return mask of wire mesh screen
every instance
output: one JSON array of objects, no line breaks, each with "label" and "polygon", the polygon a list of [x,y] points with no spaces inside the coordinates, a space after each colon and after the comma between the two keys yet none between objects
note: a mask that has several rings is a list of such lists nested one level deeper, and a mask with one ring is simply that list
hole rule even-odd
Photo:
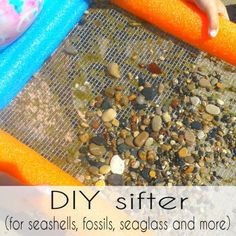
[{"label": "wire mesh screen", "polygon": [[[75,157],[79,152],[80,144],[78,140],[81,124],[80,114],[87,110],[90,100],[102,93],[107,86],[120,85],[125,86],[125,93],[136,90],[136,88],[126,77],[129,72],[135,77],[141,77],[155,86],[163,82],[177,78],[180,82],[190,75],[186,71],[194,65],[203,64],[213,70],[217,68],[221,71],[225,64],[211,62],[200,52],[143,22],[142,22],[111,6],[102,7],[95,5],[86,16],[84,20],[76,26],[62,44],[14,101],[5,110],[0,113],[0,127],[69,173],[74,176],[87,172],[89,165],[82,160],[78,161]],[[137,62],[146,63],[157,62],[165,73],[153,79],[149,73],[135,66],[131,58],[138,55]],[[111,80],[106,73],[106,65],[110,62],[115,62],[120,65],[123,76],[121,80]],[[171,87],[160,96],[155,97],[154,102],[160,105],[172,95],[174,87]],[[224,77],[232,83],[236,72],[224,69]],[[119,111],[118,117],[126,116],[130,112],[131,107]],[[231,92],[231,96],[224,95],[225,101],[235,102],[235,94]],[[102,125],[97,131],[98,134],[103,129]],[[227,172],[232,178],[232,170]]]}]

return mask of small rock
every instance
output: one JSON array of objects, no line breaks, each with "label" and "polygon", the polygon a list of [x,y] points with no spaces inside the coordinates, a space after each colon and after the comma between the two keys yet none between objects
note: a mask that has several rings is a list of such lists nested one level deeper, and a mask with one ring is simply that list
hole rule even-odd
[{"label": "small rock", "polygon": [[150,179],[151,178],[156,178],[156,171],[152,170],[149,172]]},{"label": "small rock", "polygon": [[165,112],[162,117],[165,123],[167,123],[171,122],[171,117],[169,113],[167,112]]},{"label": "small rock", "polygon": [[164,92],[165,88],[165,87],[161,82],[158,88],[158,93],[161,94]]},{"label": "small rock", "polygon": [[143,151],[144,150],[139,150],[138,152],[138,156],[141,160],[146,161],[147,157],[147,152]]},{"label": "small rock", "polygon": [[98,175],[99,173],[99,169],[97,167],[93,166],[92,166],[90,167],[89,168],[89,172],[94,175]]},{"label": "small rock", "polygon": [[99,187],[103,187],[106,186],[105,181],[103,180],[98,180],[95,184],[95,186]]},{"label": "small rock", "polygon": [[191,123],[191,128],[197,130],[202,130],[203,127],[201,122],[195,121]]},{"label": "small rock", "polygon": [[196,139],[195,135],[192,131],[188,130],[184,132],[186,133],[184,134],[185,138],[187,144],[191,146],[192,145],[195,143]]},{"label": "small rock", "polygon": [[118,145],[117,149],[120,154],[125,153],[123,152],[129,151],[130,148],[125,144],[123,143],[119,145]]},{"label": "small rock", "polygon": [[65,46],[64,51],[66,54],[74,56],[78,54],[78,52],[76,48],[72,45],[66,47]]},{"label": "small rock", "polygon": [[143,95],[139,95],[141,96],[138,96],[136,100],[137,104],[142,105],[144,105],[146,102],[145,97]]},{"label": "small rock", "polygon": [[121,101],[120,99],[120,104],[125,107],[128,106],[129,102],[129,98],[126,96],[122,96]]},{"label": "small rock", "polygon": [[155,116],[152,120],[152,130],[155,132],[159,132],[162,127],[162,118],[159,116]]},{"label": "small rock", "polygon": [[210,104],[206,106],[206,110],[209,114],[214,115],[219,115],[221,112],[220,108],[212,104]]},{"label": "small rock", "polygon": [[118,174],[113,174],[109,176],[108,175],[107,181],[109,185],[116,186],[123,186],[124,182],[123,184],[123,176]]},{"label": "small rock", "polygon": [[150,101],[154,99],[156,95],[156,92],[154,88],[150,87],[151,88],[144,88],[141,93],[142,93],[142,94],[145,98],[146,100]]},{"label": "small rock", "polygon": [[145,143],[145,146],[148,147],[152,146],[154,142],[154,139],[150,137],[150,139],[149,137]]},{"label": "small rock", "polygon": [[106,151],[106,148],[104,146],[100,146],[93,143],[92,142],[89,146],[89,151],[92,155],[97,156],[101,156],[105,155]]},{"label": "small rock", "polygon": [[206,113],[203,113],[202,116],[203,119],[210,122],[215,118],[211,115]]},{"label": "small rock", "polygon": [[80,135],[79,138],[82,143],[87,143],[89,141],[90,137],[88,133],[87,133]]},{"label": "small rock", "polygon": [[118,155],[114,155],[116,156],[113,156],[110,163],[111,171],[114,174],[121,174],[119,175],[123,174],[123,173],[125,169],[125,161],[121,159]]},{"label": "small rock", "polygon": [[199,131],[197,134],[198,139],[201,140],[205,138],[205,133],[203,131]]},{"label": "small rock", "polygon": [[140,147],[142,147],[144,145],[147,140],[149,136],[149,133],[145,131],[141,132],[134,140],[134,142],[135,146]]},{"label": "small rock", "polygon": [[93,143],[100,146],[106,146],[106,142],[104,138],[101,136],[96,136],[90,139],[90,143]]},{"label": "small rock", "polygon": [[121,77],[120,69],[118,64],[116,63],[110,63],[107,67],[108,73],[113,77],[117,79],[120,79]]},{"label": "small rock", "polygon": [[111,171],[111,167],[109,165],[105,165],[101,167],[100,167],[99,171],[101,175],[102,174],[105,175],[109,173]]},{"label": "small rock", "polygon": [[130,147],[135,147],[134,142],[134,138],[131,136],[127,137],[125,140],[125,144]]},{"label": "small rock", "polygon": [[201,101],[198,97],[194,96],[195,97],[191,97],[190,100],[193,106],[199,106],[201,103]]},{"label": "small rock", "polygon": [[204,88],[211,88],[212,86],[210,80],[206,79],[207,78],[203,78],[199,81],[199,85]]},{"label": "small rock", "polygon": [[179,157],[181,158],[185,158],[189,156],[189,152],[187,148],[183,147],[185,148],[181,148],[178,153]]},{"label": "small rock", "polygon": [[109,87],[105,89],[105,95],[108,97],[113,98],[115,96],[115,92],[114,88]]},{"label": "small rock", "polygon": [[115,110],[113,109],[109,109],[107,110],[102,114],[102,118],[103,122],[110,122],[116,118],[117,114]]},{"label": "small rock", "polygon": [[112,125],[116,127],[119,127],[120,123],[119,120],[115,119],[113,120],[112,121]]},{"label": "small rock", "polygon": [[102,104],[101,107],[103,110],[107,110],[111,108],[112,108],[112,104],[109,99],[105,99]]},{"label": "small rock", "polygon": [[224,101],[220,99],[217,99],[216,101],[219,106],[224,106]]},{"label": "small rock", "polygon": [[184,158],[185,162],[189,164],[193,164],[195,161],[195,159],[191,156],[186,157]]}]

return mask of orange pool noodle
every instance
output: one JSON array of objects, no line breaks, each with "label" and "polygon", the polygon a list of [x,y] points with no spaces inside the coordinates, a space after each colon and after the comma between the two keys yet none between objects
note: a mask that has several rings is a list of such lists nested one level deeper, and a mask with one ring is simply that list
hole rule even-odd
[{"label": "orange pool noodle", "polygon": [[236,24],[233,23],[220,16],[220,31],[216,38],[210,38],[208,34],[208,19],[206,15],[198,9],[195,5],[184,0],[112,0],[113,3],[135,15],[143,19],[161,29],[197,48],[206,52],[236,66]]},{"label": "orange pool noodle", "polygon": [[81,183],[72,177],[50,162],[25,145],[19,142],[19,141],[3,131],[0,130],[0,172],[4,172],[14,177],[19,180],[22,184],[27,185],[39,185],[62,186],[73,186],[82,185]]}]

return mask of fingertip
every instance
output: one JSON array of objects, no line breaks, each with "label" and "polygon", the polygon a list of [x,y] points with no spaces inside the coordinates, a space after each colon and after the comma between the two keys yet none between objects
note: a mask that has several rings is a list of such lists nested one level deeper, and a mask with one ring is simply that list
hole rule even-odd
[{"label": "fingertip", "polygon": [[218,30],[216,29],[209,29],[209,35],[211,38],[215,38],[217,36],[218,32]]}]

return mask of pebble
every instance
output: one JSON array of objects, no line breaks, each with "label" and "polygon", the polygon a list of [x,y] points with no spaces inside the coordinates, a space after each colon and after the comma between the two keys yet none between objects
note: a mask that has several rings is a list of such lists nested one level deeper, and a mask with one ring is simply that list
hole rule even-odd
[{"label": "pebble", "polygon": [[158,93],[161,94],[164,92],[165,88],[165,87],[161,82],[158,88]]},{"label": "pebble", "polygon": [[82,143],[87,143],[88,142],[90,138],[89,134],[86,133],[81,135],[80,134],[79,138]]},{"label": "pebble", "polygon": [[192,145],[195,143],[196,139],[195,135],[192,131],[188,130],[184,132],[186,133],[184,134],[185,138],[187,144],[191,146]]},{"label": "pebble", "polygon": [[109,99],[105,99],[102,104],[101,107],[103,110],[107,110],[111,108],[112,108],[112,104]]},{"label": "pebble", "polygon": [[162,118],[159,116],[155,116],[152,120],[152,130],[155,132],[159,132],[162,127]]},{"label": "pebble", "polygon": [[184,158],[185,162],[189,164],[193,164],[195,161],[195,159],[191,156],[186,157]]},{"label": "pebble", "polygon": [[202,130],[203,127],[201,122],[197,121],[195,121],[191,123],[191,128],[197,130]]},{"label": "pebble", "polygon": [[191,97],[190,100],[193,106],[199,106],[201,103],[201,99],[200,101],[199,97],[195,96],[193,97]]},{"label": "pebble", "polygon": [[73,46],[71,45],[66,47],[65,46],[64,51],[66,54],[74,56],[78,54],[78,53],[77,49]]},{"label": "pebble", "polygon": [[104,180],[98,180],[95,184],[95,186],[99,187],[103,187],[107,185],[106,184]]},{"label": "pebble", "polygon": [[165,112],[162,116],[163,119],[165,123],[167,123],[171,122],[171,117],[169,113],[167,112]]},{"label": "pebble", "polygon": [[122,96],[121,101],[120,99],[120,104],[125,107],[128,106],[129,102],[129,98],[126,96]]},{"label": "pebble", "polygon": [[141,132],[134,140],[134,142],[135,146],[140,147],[142,147],[144,145],[147,140],[149,136],[149,133],[145,131]]},{"label": "pebble", "polygon": [[107,174],[111,171],[111,167],[108,165],[103,165],[105,166],[101,166],[99,170],[100,174],[106,175]]},{"label": "pebble", "polygon": [[143,96],[144,96],[146,100],[150,101],[154,99],[157,93],[156,92],[154,88],[150,87],[151,88],[144,88],[141,92]]},{"label": "pebble", "polygon": [[146,161],[147,157],[147,152],[143,151],[144,150],[139,150],[138,152],[138,156],[141,160]]},{"label": "pebble", "polygon": [[152,178],[156,178],[156,171],[152,170],[149,172],[149,176]]},{"label": "pebble", "polygon": [[183,147],[185,148],[181,148],[178,153],[179,157],[181,158],[185,158],[189,156],[189,152],[187,148]]},{"label": "pebble", "polygon": [[138,96],[136,100],[137,104],[142,105],[146,103],[145,97],[143,95],[139,95],[141,96]]},{"label": "pebble", "polygon": [[210,122],[215,118],[211,115],[206,113],[203,113],[202,116],[203,119]]},{"label": "pebble", "polygon": [[207,78],[203,78],[199,81],[199,85],[204,88],[211,88],[212,86],[210,80],[206,79]]},{"label": "pebble", "polygon": [[145,143],[145,146],[148,147],[152,146],[154,142],[154,139],[150,137],[150,139],[149,137]]},{"label": "pebble", "polygon": [[199,131],[197,134],[198,139],[201,140],[205,138],[205,133],[203,131]]},{"label": "pebble", "polygon": [[105,155],[106,151],[106,148],[104,146],[100,146],[93,143],[92,142],[89,146],[89,151],[92,155],[97,156],[101,156]]},{"label": "pebble", "polygon": [[104,138],[100,136],[96,136],[90,139],[90,143],[93,143],[100,146],[106,146],[106,142]]},{"label": "pebble", "polygon": [[102,114],[102,118],[103,122],[110,122],[116,118],[117,114],[115,110],[113,109],[109,109],[107,110]]},{"label": "pebble", "polygon": [[115,90],[113,88],[109,87],[105,89],[105,95],[108,97],[113,98],[115,95]]},{"label": "pebble", "polygon": [[115,119],[113,120],[112,121],[112,125],[116,127],[119,127],[120,123],[119,120]]},{"label": "pebble", "polygon": [[134,142],[134,138],[131,136],[127,137],[125,140],[125,144],[130,147],[135,147]]},{"label": "pebble", "polygon": [[113,62],[111,63],[107,66],[108,73],[113,77],[117,79],[120,79],[121,77],[120,69],[118,64]]},{"label": "pebble", "polygon": [[121,159],[118,155],[116,155],[112,157],[110,164],[111,172],[114,174],[121,174],[119,175],[123,174],[123,173],[125,169],[125,161]]},{"label": "pebble", "polygon": [[117,149],[120,154],[124,153],[125,152],[129,151],[129,147],[125,144],[123,143],[119,145],[118,145]]},{"label": "pebble", "polygon": [[206,107],[206,110],[209,114],[214,115],[219,115],[221,112],[220,108],[212,104],[208,104]]},{"label": "pebble", "polygon": [[108,176],[107,181],[109,185],[116,186],[123,186],[124,182],[123,184],[123,176],[118,174],[112,174]]},{"label": "pebble", "polygon": [[99,169],[97,167],[93,166],[92,166],[90,167],[89,168],[89,172],[94,175],[98,175],[99,173]]},{"label": "pebble", "polygon": [[225,104],[223,100],[219,99],[216,100],[216,101],[219,106],[224,106],[224,104]]}]

